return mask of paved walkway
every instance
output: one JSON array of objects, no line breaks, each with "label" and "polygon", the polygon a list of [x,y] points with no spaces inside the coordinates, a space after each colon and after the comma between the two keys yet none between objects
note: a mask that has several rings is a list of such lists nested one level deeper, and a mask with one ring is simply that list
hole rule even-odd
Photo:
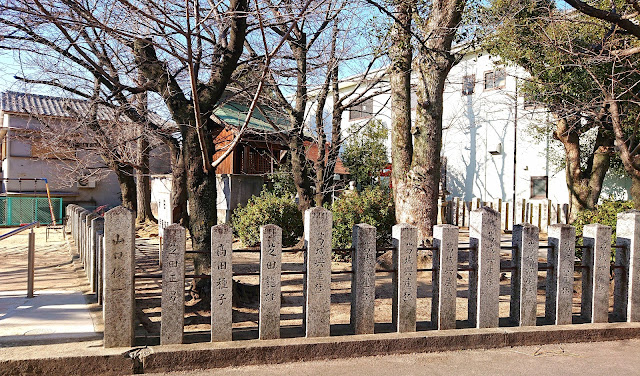
[{"label": "paved walkway", "polygon": [[[35,279],[35,293],[33,298],[26,298],[27,273],[26,266],[26,257],[27,231],[0,242],[0,347],[24,346],[36,344],[81,341],[101,338],[101,334],[96,332],[94,322],[97,317],[90,301],[91,297],[87,295],[88,286],[77,263],[73,262],[72,257],[68,251],[68,246],[61,233],[51,234],[48,243],[45,239],[45,227],[36,230]],[[3,229],[3,233],[12,229]]]},{"label": "paved walkway", "polygon": [[63,342],[100,338],[95,332],[92,318],[83,293],[78,291],[66,291],[44,290],[36,292],[34,298],[26,298],[23,291],[0,292],[0,346],[8,346],[22,344],[30,344],[46,342],[50,343],[59,341]]}]

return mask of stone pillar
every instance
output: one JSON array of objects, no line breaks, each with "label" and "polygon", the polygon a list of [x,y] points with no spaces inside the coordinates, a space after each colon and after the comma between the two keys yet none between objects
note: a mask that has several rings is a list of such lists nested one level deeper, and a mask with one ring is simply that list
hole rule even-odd
[{"label": "stone pillar", "polygon": [[72,216],[73,204],[68,204],[65,209],[65,213],[67,218],[67,222],[66,222],[64,227],[65,235],[65,240],[66,238],[66,232],[70,231],[72,235],[73,233],[73,228],[71,220]]},{"label": "stone pillar", "polygon": [[75,242],[76,238],[75,239],[76,231],[76,222],[77,210],[77,206],[72,204],[71,209],[68,213],[68,220],[71,228],[71,232],[72,238]]},{"label": "stone pillar", "polygon": [[331,275],[332,231],[332,213],[320,207],[315,207],[305,211],[304,230],[305,245],[306,249],[305,256],[305,267],[306,273],[303,289],[305,296],[303,323],[307,337],[330,336]]},{"label": "stone pillar", "polygon": [[458,256],[458,227],[449,225],[443,225],[439,226],[435,226],[433,232],[433,245],[439,249],[433,252],[432,292],[432,299],[431,320],[438,330],[455,329],[456,325],[457,272]]},{"label": "stone pillar", "polygon": [[535,326],[537,314],[537,292],[538,270],[539,230],[536,226],[528,224],[521,224],[514,227],[512,239],[512,263],[515,268],[512,272],[511,277],[511,290],[512,294],[510,304],[510,316],[512,320],[520,326]]},{"label": "stone pillar", "polygon": [[104,269],[104,248],[105,250],[104,241],[104,230],[103,230],[97,234],[97,248],[98,246],[97,259],[96,286],[97,300],[98,304],[102,305],[103,303]]},{"label": "stone pillar", "polygon": [[104,292],[103,314],[104,322],[104,347],[129,347],[134,345],[134,313],[135,309],[134,286],[135,258],[135,213],[120,206],[108,211],[105,215],[105,225]]},{"label": "stone pillar", "polygon": [[356,224],[353,229],[352,243],[354,248],[352,259],[352,268],[351,305],[350,324],[356,334],[370,334],[374,333],[374,312],[375,290],[376,240],[376,228],[367,224]]},{"label": "stone pillar", "polygon": [[610,227],[598,224],[589,224],[584,226],[583,233],[583,243],[586,248],[583,249],[583,265],[587,267],[582,269],[582,289],[581,314],[583,318],[589,322],[596,323],[608,323],[610,262],[611,254],[611,237],[612,231]]},{"label": "stone pillar", "polygon": [[89,279],[91,291],[95,293],[97,292],[97,288],[98,263],[100,251],[100,247],[98,235],[103,234],[104,230],[104,219],[96,216],[96,218],[93,218],[91,222],[91,247],[92,245],[89,261],[90,268],[89,271]]},{"label": "stone pillar", "polygon": [[211,342],[232,341],[232,286],[233,282],[232,263],[232,246],[233,238],[232,229],[226,224],[222,224],[211,227]]},{"label": "stone pillar", "polygon": [[85,256],[84,260],[86,278],[90,285],[93,273],[92,268],[93,268],[92,259],[94,259],[95,241],[92,223],[94,219],[99,218],[99,216],[91,212],[86,218],[86,225]]},{"label": "stone pillar", "polygon": [[500,266],[500,222],[498,212],[488,207],[483,207],[472,212],[469,231],[470,245],[476,251],[470,251],[469,263],[471,267],[475,268],[475,272],[470,272],[469,284],[470,288],[469,307],[469,321],[478,328],[498,327],[499,321],[499,288]]},{"label": "stone pillar", "polygon": [[78,249],[79,256],[80,262],[84,265],[85,248],[86,230],[86,218],[89,212],[83,209],[79,216],[79,234],[78,241],[76,245]]},{"label": "stone pillar", "polygon": [[398,224],[392,227],[392,238],[394,248],[393,253],[393,268],[397,272],[393,274],[392,321],[394,329],[399,332],[411,332],[416,331],[417,286],[417,227],[407,224]]},{"label": "stone pillar", "polygon": [[78,238],[78,230],[79,210],[80,208],[76,206],[73,210],[72,221],[72,229],[73,234],[72,235],[74,242],[76,246],[76,250],[77,250]]},{"label": "stone pillar", "polygon": [[162,279],[161,323],[160,345],[173,344],[179,344],[183,342],[184,322],[185,269],[186,231],[182,226],[175,224],[164,228]]},{"label": "stone pillar", "polygon": [[557,224],[549,227],[548,242],[551,247],[548,250],[547,263],[550,268],[547,272],[547,287],[546,292],[545,315],[546,319],[557,325],[564,325],[572,323],[572,305],[574,273],[575,245],[575,227],[564,224]]},{"label": "stone pillar", "polygon": [[631,322],[640,321],[640,215],[640,211],[635,210],[632,210],[617,214],[616,234],[617,238],[616,244],[622,248],[616,248],[616,255],[615,259],[617,268],[615,270],[614,303],[614,313],[619,319]]},{"label": "stone pillar", "polygon": [[280,338],[281,276],[282,228],[275,225],[270,224],[260,227],[261,248],[260,261],[260,297],[259,320],[259,339],[275,339]]}]

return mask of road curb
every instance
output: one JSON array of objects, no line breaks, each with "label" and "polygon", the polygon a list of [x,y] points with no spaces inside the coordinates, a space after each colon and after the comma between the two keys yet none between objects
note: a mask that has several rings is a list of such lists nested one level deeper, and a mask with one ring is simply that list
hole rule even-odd
[{"label": "road curb", "polygon": [[51,358],[0,360],[0,374],[7,375],[37,374],[56,375],[102,374],[107,375],[118,375],[138,373],[179,371],[265,364],[397,354],[439,352],[472,349],[480,349],[565,343],[609,341],[640,338],[640,323],[612,323],[608,324],[582,324],[578,325],[483,329],[459,329],[440,331],[426,331],[411,333],[389,333],[318,338],[296,338],[273,340],[253,340],[216,343],[204,343],[150,347],[139,349],[124,349],[118,353],[107,355],[80,355]]}]

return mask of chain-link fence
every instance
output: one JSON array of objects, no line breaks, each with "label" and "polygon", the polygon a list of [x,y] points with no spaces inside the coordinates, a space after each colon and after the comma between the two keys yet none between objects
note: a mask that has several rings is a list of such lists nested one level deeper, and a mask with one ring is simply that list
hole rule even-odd
[{"label": "chain-link fence", "polygon": [[[22,224],[36,222],[43,224],[52,224],[51,212],[49,206],[49,201],[47,197],[0,197],[0,226],[18,226]],[[51,203],[57,224],[62,223],[62,213],[63,207],[62,202],[62,198],[51,198]]]}]

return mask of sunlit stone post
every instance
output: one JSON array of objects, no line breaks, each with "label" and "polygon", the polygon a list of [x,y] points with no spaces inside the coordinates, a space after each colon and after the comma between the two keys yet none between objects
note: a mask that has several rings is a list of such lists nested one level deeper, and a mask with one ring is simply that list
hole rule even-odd
[{"label": "sunlit stone post", "polygon": [[211,341],[215,342],[232,340],[232,287],[233,283],[232,276],[232,249],[233,235],[232,230],[226,223],[211,227]]},{"label": "sunlit stone post", "polygon": [[332,248],[331,244],[332,222],[332,213],[320,207],[315,207],[305,211],[304,232],[306,250],[305,255],[305,265],[306,275],[303,289],[305,296],[304,314],[303,323],[307,337],[321,337],[330,335],[331,286],[331,256]]},{"label": "sunlit stone post", "polygon": [[584,226],[583,231],[583,244],[586,248],[583,249],[583,265],[587,267],[582,269],[582,295],[581,314],[584,319],[593,323],[608,323],[610,262],[611,256],[611,227],[598,224],[589,224]]},{"label": "sunlit stone post", "polygon": [[470,246],[476,249],[470,251],[469,263],[471,268],[475,268],[475,271],[470,272],[469,284],[470,288],[469,307],[469,321],[478,328],[498,327],[499,321],[499,287],[500,265],[500,221],[498,212],[488,207],[483,207],[471,212],[469,233],[470,239]]},{"label": "sunlit stone post", "polygon": [[104,233],[104,219],[100,217],[92,218],[91,225],[91,248],[89,260],[89,277],[90,287],[92,292],[97,292],[97,284],[98,264],[100,248],[99,240],[98,235]]},{"label": "sunlit stone post", "polygon": [[161,345],[172,344],[179,344],[183,342],[184,322],[185,269],[186,233],[184,228],[176,224],[164,228],[162,279],[161,320],[161,332],[160,341]]},{"label": "sunlit stone post", "polygon": [[356,224],[353,229],[352,243],[354,248],[352,259],[352,265],[351,308],[350,324],[356,334],[370,334],[374,333],[374,312],[375,290],[376,238],[376,228],[367,224]]},{"label": "sunlit stone post", "polygon": [[411,332],[416,330],[417,278],[417,227],[407,224],[398,224],[392,227],[392,239],[394,248],[393,253],[393,264],[396,271],[393,276],[392,317],[392,321],[394,329],[399,332]]},{"label": "sunlit stone post", "polygon": [[512,263],[515,268],[512,272],[511,277],[511,291],[512,295],[510,303],[510,316],[512,320],[520,326],[535,326],[537,314],[537,293],[538,269],[539,229],[535,226],[528,224],[521,224],[514,226],[512,240]]},{"label": "sunlit stone post", "polygon": [[434,227],[433,234],[434,240],[433,244],[438,249],[433,252],[432,293],[431,320],[438,330],[454,329],[456,325],[457,270],[458,258],[458,227],[450,225],[439,225]]},{"label": "sunlit stone post", "polygon": [[631,322],[640,321],[640,211],[635,210],[631,210],[617,215],[616,235],[617,237],[616,262],[614,294],[614,314],[620,319]]},{"label": "sunlit stone post", "polygon": [[123,207],[119,206],[108,211],[105,215],[105,251],[104,266],[105,270],[103,314],[104,322],[104,347],[131,347],[134,343],[134,312],[135,308],[134,287],[135,247],[135,213]]},{"label": "sunlit stone post", "polygon": [[260,227],[261,248],[260,261],[260,297],[259,320],[259,339],[275,339],[280,338],[281,276],[282,228],[275,225],[270,224]]},{"label": "sunlit stone post", "polygon": [[558,325],[572,324],[572,307],[574,271],[575,247],[575,227],[564,224],[557,224],[549,227],[548,234],[550,247],[548,250],[547,263],[550,268],[547,272],[547,281],[545,315],[546,319]]}]

